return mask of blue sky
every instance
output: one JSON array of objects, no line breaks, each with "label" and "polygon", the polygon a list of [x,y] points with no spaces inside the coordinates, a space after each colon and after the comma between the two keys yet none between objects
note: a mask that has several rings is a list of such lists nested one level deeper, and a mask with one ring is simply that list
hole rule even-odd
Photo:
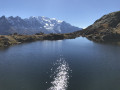
[{"label": "blue sky", "polygon": [[25,18],[31,16],[44,16],[52,18],[56,18],[62,20],[64,20],[73,25],[84,28],[93,23],[94,23],[95,20],[99,18],[105,14],[115,11],[119,11],[120,9],[120,0],[0,0],[0,16],[4,15],[8,17],[9,16],[19,16],[23,18]]}]

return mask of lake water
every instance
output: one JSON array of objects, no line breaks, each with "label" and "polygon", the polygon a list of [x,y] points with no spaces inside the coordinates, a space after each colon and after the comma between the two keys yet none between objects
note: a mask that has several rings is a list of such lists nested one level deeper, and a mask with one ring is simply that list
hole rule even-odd
[{"label": "lake water", "polygon": [[9,48],[4,49],[0,49],[0,90],[120,90],[120,46],[116,45],[104,44],[95,43],[86,39],[87,38],[78,37],[80,38],[63,40],[51,41],[39,41],[30,43],[26,43],[9,47]]}]

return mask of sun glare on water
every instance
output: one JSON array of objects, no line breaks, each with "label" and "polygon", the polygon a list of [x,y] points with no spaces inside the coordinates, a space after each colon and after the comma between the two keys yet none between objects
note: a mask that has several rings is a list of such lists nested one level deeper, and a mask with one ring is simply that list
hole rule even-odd
[{"label": "sun glare on water", "polygon": [[53,76],[51,77],[53,77],[53,81],[51,82],[52,86],[47,90],[66,90],[68,86],[69,74],[70,69],[68,63],[64,60],[66,59],[61,58],[58,60],[57,61],[54,65],[54,66],[57,65],[57,67],[55,71],[54,72]]}]

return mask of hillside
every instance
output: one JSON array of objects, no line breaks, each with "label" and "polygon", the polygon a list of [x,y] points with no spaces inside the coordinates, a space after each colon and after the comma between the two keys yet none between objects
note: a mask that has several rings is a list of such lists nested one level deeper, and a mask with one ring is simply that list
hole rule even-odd
[{"label": "hillside", "polygon": [[118,12],[113,12],[106,15],[105,15],[99,19],[94,22],[95,23],[91,25],[85,29],[79,32],[82,32],[82,35],[89,38],[90,39],[97,41],[120,41],[120,11],[116,11]]}]

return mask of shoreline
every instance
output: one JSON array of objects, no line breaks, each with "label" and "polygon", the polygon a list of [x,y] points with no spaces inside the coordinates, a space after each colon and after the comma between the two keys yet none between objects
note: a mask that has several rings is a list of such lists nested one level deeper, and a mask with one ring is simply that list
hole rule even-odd
[{"label": "shoreline", "polygon": [[9,47],[10,46],[19,44],[27,42],[39,41],[44,40],[58,40],[69,39],[73,39],[77,37],[79,37],[79,35],[77,35],[74,33],[69,33],[65,34],[50,34],[36,35],[0,35],[0,48],[5,47]]}]

